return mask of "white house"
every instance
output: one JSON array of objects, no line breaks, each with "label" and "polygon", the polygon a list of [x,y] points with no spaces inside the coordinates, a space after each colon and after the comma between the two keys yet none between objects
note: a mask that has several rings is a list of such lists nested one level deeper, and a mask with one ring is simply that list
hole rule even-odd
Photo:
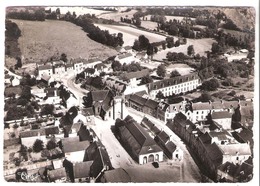
[{"label": "white house", "polygon": [[131,64],[131,63],[136,61],[135,57],[130,53],[123,53],[125,54],[120,54],[116,56],[115,61],[117,61],[121,63],[123,65],[124,63],[128,65]]},{"label": "white house", "polygon": [[206,118],[209,114],[211,111],[212,107],[210,103],[208,102],[204,103],[200,102],[198,103],[193,103],[192,106],[192,110],[188,110],[188,111],[184,113],[186,115],[187,119],[188,119],[192,122],[195,123],[199,121],[204,121],[208,119]]},{"label": "white house", "polygon": [[79,136],[75,136],[77,137],[71,137],[62,139],[62,144],[63,148],[62,148],[64,155],[65,153],[65,158],[73,163],[82,162],[83,162],[85,154],[85,151],[90,144],[90,142],[88,141],[79,141]]},{"label": "white house", "polygon": [[78,101],[73,94],[70,94],[70,97],[66,100],[66,104],[67,108],[70,108],[74,106],[78,105]]},{"label": "white house", "polygon": [[154,99],[155,99],[159,91],[161,91],[165,97],[168,96],[170,96],[174,94],[178,94],[190,91],[196,89],[201,83],[198,73],[192,73],[187,75],[175,77],[173,78],[165,79],[147,84],[149,93],[151,98]]},{"label": "white house", "polygon": [[54,70],[54,74],[59,75],[64,74],[66,71],[65,65],[55,65]]},{"label": "white house", "polygon": [[72,61],[74,69],[74,72],[77,73],[81,73],[84,69],[84,62],[83,64],[84,60],[85,59],[78,58],[73,60]]},{"label": "white house", "polygon": [[84,69],[89,68],[95,68],[95,65],[102,63],[102,62],[103,61],[98,58],[92,58],[94,59],[85,60],[83,63]]},{"label": "white house", "polygon": [[42,77],[44,74],[50,76],[54,75],[53,74],[53,67],[50,65],[41,65],[43,66],[38,66],[38,74],[39,78],[43,78]]},{"label": "white house", "polygon": [[14,76],[12,76],[10,80],[12,85],[12,86],[16,86],[20,85],[20,79]]}]

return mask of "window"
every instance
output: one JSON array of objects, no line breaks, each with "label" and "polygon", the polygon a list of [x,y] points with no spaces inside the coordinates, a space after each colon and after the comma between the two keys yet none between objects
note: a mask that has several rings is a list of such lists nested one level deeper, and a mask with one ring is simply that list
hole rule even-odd
[{"label": "window", "polygon": [[197,114],[199,114],[198,110],[196,113]]}]

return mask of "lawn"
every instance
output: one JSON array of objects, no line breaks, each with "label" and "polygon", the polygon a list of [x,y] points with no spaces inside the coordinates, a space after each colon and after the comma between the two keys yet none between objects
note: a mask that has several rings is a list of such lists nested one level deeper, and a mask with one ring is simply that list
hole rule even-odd
[{"label": "lawn", "polygon": [[119,32],[123,33],[124,46],[131,45],[129,46],[133,46],[134,41],[141,35],[143,35],[149,39],[150,43],[154,42],[158,42],[164,40],[165,40],[165,36],[160,35],[152,33],[145,31],[140,30],[132,27],[126,26],[121,26],[102,24],[94,24],[97,26],[101,29],[104,30],[108,30],[110,34],[116,33],[117,34]]},{"label": "lawn", "polygon": [[[214,41],[216,40],[210,38],[196,39],[188,39],[187,37],[187,43],[184,45],[180,45],[179,47],[167,48],[166,50],[162,50],[158,52],[158,53],[154,55],[154,59],[161,60],[165,59],[168,52],[178,52],[176,53],[182,52],[187,55],[187,48],[189,45],[193,45],[194,46],[195,54],[200,54],[200,56],[206,56],[206,51],[211,51],[212,43],[217,41]],[[175,40],[176,42],[176,38],[174,38]]]},{"label": "lawn", "polygon": [[49,58],[54,55],[60,55],[63,53],[67,54],[68,59],[73,58],[78,58],[80,57],[85,58],[98,57],[104,59],[117,53],[115,50],[105,46],[90,39],[87,35],[80,27],[68,22],[64,21],[51,20],[47,20],[43,22],[36,21],[12,20],[18,25],[23,35],[18,40],[20,48],[24,58],[23,62],[38,62]]},{"label": "lawn", "polygon": [[141,21],[141,26],[147,29],[148,29],[152,30],[157,29],[158,24],[156,22],[148,21]]},{"label": "lawn", "polygon": [[194,71],[195,69],[190,67],[186,64],[182,64],[176,63],[178,64],[172,64],[166,67],[167,74],[170,74],[173,70],[177,70],[181,75],[186,75]]}]

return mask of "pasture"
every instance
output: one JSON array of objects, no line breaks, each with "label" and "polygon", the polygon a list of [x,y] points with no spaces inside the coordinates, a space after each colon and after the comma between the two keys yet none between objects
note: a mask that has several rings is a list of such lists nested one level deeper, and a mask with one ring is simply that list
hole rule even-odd
[{"label": "pasture", "polygon": [[138,10],[134,10],[132,9],[131,11],[127,12],[120,12],[122,11],[114,12],[110,12],[104,13],[99,15],[98,18],[102,18],[110,20],[115,20],[113,21],[119,22],[121,21],[121,17],[125,18],[129,18],[128,19],[133,17],[133,16],[137,11]]},{"label": "pasture", "polygon": [[80,27],[73,24],[69,22],[63,21],[51,20],[47,20],[43,22],[37,21],[11,20],[17,24],[21,31],[22,36],[18,39],[19,46],[21,50],[23,59],[23,63],[35,62],[44,61],[54,55],[60,56],[63,52],[66,54],[68,59],[81,57],[84,58],[89,58],[98,57],[102,59],[106,59],[106,58],[117,54],[116,50],[113,49],[96,42],[90,39],[84,31]]},{"label": "pasture", "polygon": [[[178,47],[168,48],[164,50],[159,51],[158,53],[154,55],[154,59],[158,60],[162,60],[165,59],[168,52],[177,52],[177,53],[181,52],[187,55],[187,48],[189,45],[193,45],[194,46],[195,54],[200,54],[200,56],[206,56],[206,51],[211,51],[212,43],[216,41],[215,40],[210,38],[196,39],[188,39],[187,37],[187,42],[185,45],[181,45]],[[175,40],[176,42],[176,39]]]},{"label": "pasture", "polygon": [[143,35],[149,39],[150,43],[154,42],[158,42],[164,40],[165,40],[166,37],[161,35],[156,34],[141,30],[132,27],[126,26],[122,26],[103,24],[95,24],[95,26],[97,26],[102,30],[108,30],[110,34],[121,32],[123,35],[124,45],[122,46],[129,46],[127,45],[133,46],[134,41],[141,35]]}]

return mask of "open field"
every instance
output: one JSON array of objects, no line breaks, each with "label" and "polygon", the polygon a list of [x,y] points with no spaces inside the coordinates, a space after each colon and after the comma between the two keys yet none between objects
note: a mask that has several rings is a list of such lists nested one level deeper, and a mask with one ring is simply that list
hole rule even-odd
[{"label": "open field", "polygon": [[158,24],[156,22],[148,21],[141,21],[141,26],[147,29],[151,29],[152,30],[157,29]]},{"label": "open field", "polygon": [[160,35],[152,33],[145,31],[140,30],[132,27],[126,26],[121,26],[102,24],[94,24],[97,26],[101,29],[104,30],[108,30],[110,34],[116,33],[117,34],[119,32],[123,33],[124,46],[131,45],[129,46],[133,46],[134,41],[141,35],[143,35],[149,39],[150,43],[154,42],[158,42],[164,40],[165,40],[165,36]]},{"label": "open field", "polygon": [[22,32],[22,36],[18,40],[21,51],[24,59],[23,62],[36,62],[47,59],[54,55],[60,55],[64,52],[66,54],[68,59],[81,57],[84,58],[98,57],[104,59],[117,53],[115,50],[105,46],[90,39],[85,32],[82,31],[80,27],[68,22],[62,21],[47,20],[43,22],[35,21],[11,20],[16,23]]},{"label": "open field", "polygon": [[206,56],[205,50],[206,51],[211,51],[212,43],[216,41],[215,40],[210,38],[196,39],[188,39],[187,37],[187,43],[184,45],[180,45],[179,47],[167,48],[166,50],[162,50],[158,52],[158,53],[154,55],[154,59],[161,60],[166,58],[166,54],[169,52],[178,52],[176,53],[182,52],[185,54],[187,54],[187,48],[189,45],[193,45],[194,46],[195,54],[200,54],[200,56]]},{"label": "open field", "polygon": [[121,12],[120,10],[117,12],[112,12],[104,13],[98,16],[100,18],[102,18],[110,20],[110,19],[115,21],[120,22],[121,17],[126,18],[132,18],[134,13],[138,12],[136,11],[138,10],[132,10],[128,12]]},{"label": "open field", "polygon": [[170,76],[170,74],[173,70],[177,70],[181,75],[186,75],[193,72],[195,69],[194,69],[190,67],[186,64],[176,63],[178,64],[172,64],[166,67],[166,71],[168,75],[169,74]]}]

